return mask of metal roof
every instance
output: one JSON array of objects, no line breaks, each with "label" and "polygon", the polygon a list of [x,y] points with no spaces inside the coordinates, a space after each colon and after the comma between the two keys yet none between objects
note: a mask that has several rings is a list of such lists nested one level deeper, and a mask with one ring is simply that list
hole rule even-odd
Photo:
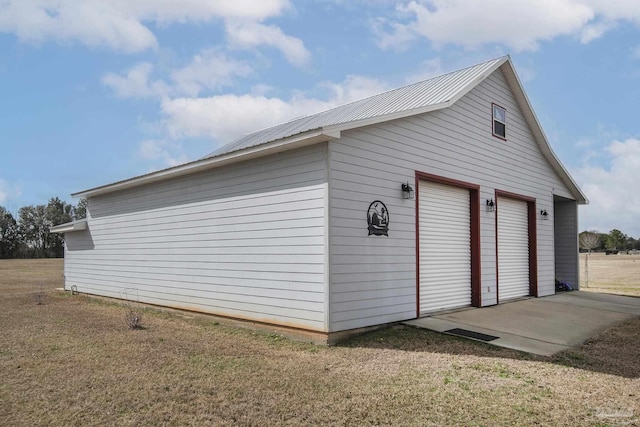
[{"label": "metal roof", "polygon": [[92,197],[178,177],[280,152],[340,138],[342,131],[375,124],[450,107],[499,68],[502,71],[508,83],[539,148],[579,204],[587,204],[588,200],[554,153],[534,112],[509,57],[505,56],[470,67],[377,95],[246,135],[198,160],[72,194],[75,197]]},{"label": "metal roof", "polygon": [[203,158],[209,158],[263,144],[321,128],[401,113],[445,103],[466,92],[473,83],[500,64],[506,61],[509,57],[500,57],[489,61],[413,84],[392,90],[357,101],[248,134],[221,147]]}]

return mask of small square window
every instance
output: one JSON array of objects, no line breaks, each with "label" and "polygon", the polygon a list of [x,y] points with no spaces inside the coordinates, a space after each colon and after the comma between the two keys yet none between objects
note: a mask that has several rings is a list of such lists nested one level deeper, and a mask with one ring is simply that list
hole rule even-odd
[{"label": "small square window", "polygon": [[499,106],[495,104],[492,104],[493,128],[493,135],[502,139],[506,139],[506,109]]}]

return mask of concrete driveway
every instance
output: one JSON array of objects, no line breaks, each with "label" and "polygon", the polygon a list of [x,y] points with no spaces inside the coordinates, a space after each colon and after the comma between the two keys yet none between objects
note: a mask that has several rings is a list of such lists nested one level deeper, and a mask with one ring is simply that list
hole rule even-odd
[{"label": "concrete driveway", "polygon": [[548,356],[577,345],[611,327],[640,315],[640,298],[629,297],[580,291],[576,291],[540,298],[533,298],[500,304],[492,307],[474,308],[434,315],[405,322],[406,324],[460,336],[468,336],[497,346],[514,349],[540,355]]}]

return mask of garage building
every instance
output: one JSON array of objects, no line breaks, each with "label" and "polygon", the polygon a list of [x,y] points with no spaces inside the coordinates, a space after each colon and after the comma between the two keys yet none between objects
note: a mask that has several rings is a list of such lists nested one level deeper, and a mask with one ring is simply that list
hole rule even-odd
[{"label": "garage building", "polygon": [[554,154],[533,111],[509,57],[506,56],[246,135],[199,160],[73,194],[88,199],[88,219],[54,227],[52,231],[65,233],[65,288],[87,293],[218,315],[315,333],[331,341],[351,331],[467,306],[484,307],[523,297],[554,295],[556,279],[578,286],[578,206],[588,201]]}]

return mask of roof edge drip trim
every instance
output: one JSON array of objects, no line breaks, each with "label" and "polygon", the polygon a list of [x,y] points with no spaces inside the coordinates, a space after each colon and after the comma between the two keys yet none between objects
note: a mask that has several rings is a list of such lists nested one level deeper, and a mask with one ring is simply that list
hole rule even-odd
[{"label": "roof edge drip trim", "polygon": [[78,231],[87,230],[87,219],[82,219],[80,220],[74,221],[66,223],[51,227],[50,230],[51,233],[56,233],[60,234]]},{"label": "roof edge drip trim", "polygon": [[215,157],[205,158],[128,179],[78,192],[71,194],[72,197],[92,197],[169,179],[231,164],[238,162],[261,157],[278,152],[286,151],[336,139],[340,137],[340,133],[336,131],[325,132],[321,130],[314,130],[282,139],[232,152]]}]

